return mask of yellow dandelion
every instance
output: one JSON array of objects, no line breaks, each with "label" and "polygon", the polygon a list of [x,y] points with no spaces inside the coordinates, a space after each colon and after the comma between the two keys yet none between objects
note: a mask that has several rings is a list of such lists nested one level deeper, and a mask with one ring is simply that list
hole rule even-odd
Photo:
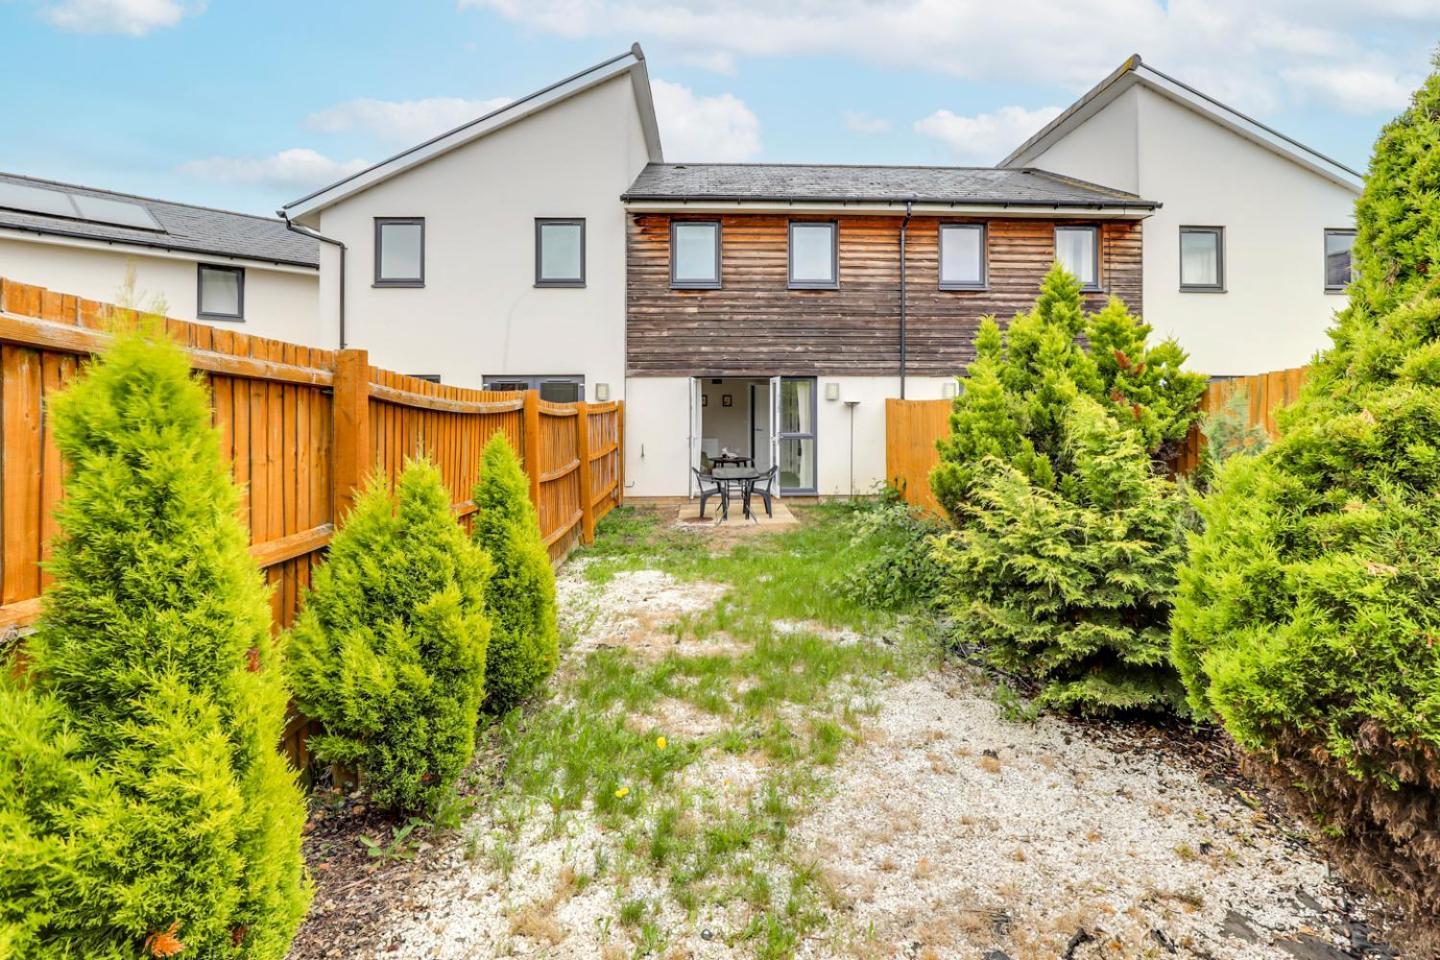
[{"label": "yellow dandelion", "polygon": [[666,749],[668,742],[666,737],[661,736],[656,739],[656,747],[660,750]]},{"label": "yellow dandelion", "polygon": [[630,791],[628,786],[623,786],[615,790],[614,796],[618,799],[623,799],[628,795]]}]

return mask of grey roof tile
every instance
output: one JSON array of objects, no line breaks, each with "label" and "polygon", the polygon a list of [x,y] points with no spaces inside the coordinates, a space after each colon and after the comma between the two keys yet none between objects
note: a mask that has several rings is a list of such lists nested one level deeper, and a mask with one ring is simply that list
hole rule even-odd
[{"label": "grey roof tile", "polygon": [[627,201],[702,200],[725,201],[786,201],[848,203],[888,203],[909,201],[924,203],[1033,206],[1113,207],[1117,206],[1152,207],[1159,205],[1130,193],[1032,168],[1009,169],[919,166],[650,163],[621,198]]},{"label": "grey roof tile", "polygon": [[0,182],[61,190],[68,193],[135,202],[146,208],[163,229],[156,231],[0,208],[0,228],[163,249],[199,255],[235,257],[307,267],[319,267],[318,241],[288,230],[282,220],[172,202],[0,172]]}]

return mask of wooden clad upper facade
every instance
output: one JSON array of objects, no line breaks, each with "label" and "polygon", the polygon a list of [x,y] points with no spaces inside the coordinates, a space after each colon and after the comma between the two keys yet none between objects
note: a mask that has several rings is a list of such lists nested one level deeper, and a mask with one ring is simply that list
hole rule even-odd
[{"label": "wooden clad upper facade", "polygon": [[[627,221],[627,373],[632,376],[755,376],[800,375],[889,376],[899,372],[901,332],[900,236],[902,215],[812,215],[736,212],[700,214],[632,210]],[[1099,289],[1086,295],[1088,307],[1098,310],[1112,293],[1138,313],[1142,308],[1141,222],[1137,219],[1085,219],[1081,217],[944,217],[915,215],[906,228],[906,372],[912,375],[945,376],[959,374],[974,355],[973,342],[981,317],[994,314],[1002,323],[1032,305],[1043,277],[1055,258],[1055,227],[1065,225],[1095,226],[1099,234]],[[671,221],[704,220],[720,222],[720,285],[718,289],[674,289],[671,282]],[[828,221],[837,224],[838,282],[836,289],[792,289],[789,284],[789,226],[792,221]],[[985,227],[986,286],[982,289],[940,289],[939,228],[950,223],[982,223]]]}]

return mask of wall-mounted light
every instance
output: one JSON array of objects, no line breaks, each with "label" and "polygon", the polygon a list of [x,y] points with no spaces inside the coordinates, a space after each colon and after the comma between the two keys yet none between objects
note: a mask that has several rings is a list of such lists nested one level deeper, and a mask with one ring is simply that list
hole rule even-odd
[{"label": "wall-mounted light", "polygon": [[947,380],[942,386],[942,398],[947,399],[952,399],[957,396],[958,386],[956,380]]},{"label": "wall-mounted light", "polygon": [[825,399],[828,401],[835,401],[840,399],[840,384],[837,382],[827,382],[825,385]]},{"label": "wall-mounted light", "polygon": [[610,387],[608,383],[602,383],[595,384],[595,394],[597,401],[608,401],[610,396]]}]

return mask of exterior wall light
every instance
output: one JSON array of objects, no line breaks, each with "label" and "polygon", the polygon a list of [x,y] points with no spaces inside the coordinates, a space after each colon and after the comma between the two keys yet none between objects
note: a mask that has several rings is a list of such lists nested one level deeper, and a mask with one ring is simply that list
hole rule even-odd
[{"label": "exterior wall light", "polygon": [[608,401],[610,397],[610,387],[608,383],[601,383],[595,384],[595,392],[596,400],[601,402]]},{"label": "exterior wall light", "polygon": [[956,381],[952,379],[942,384],[942,398],[947,399],[954,399],[957,395],[958,389],[958,385]]},{"label": "exterior wall light", "polygon": [[840,399],[840,384],[837,382],[827,382],[825,385],[825,399],[828,401],[835,401]]}]

